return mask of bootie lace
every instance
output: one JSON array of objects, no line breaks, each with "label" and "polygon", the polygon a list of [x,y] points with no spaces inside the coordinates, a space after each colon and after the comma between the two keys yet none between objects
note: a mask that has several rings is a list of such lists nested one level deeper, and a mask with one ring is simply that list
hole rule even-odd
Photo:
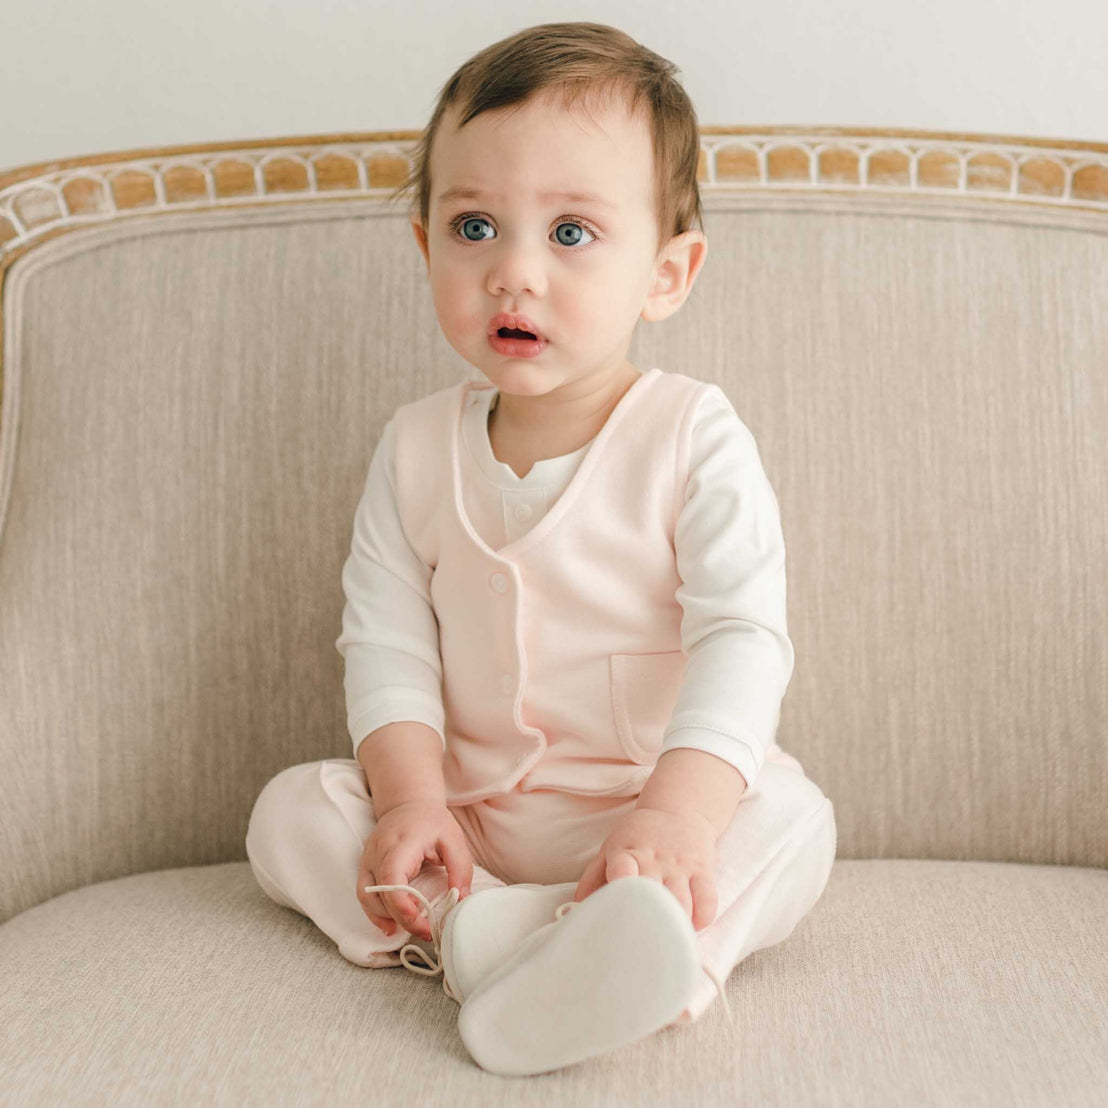
[{"label": "bootie lace", "polygon": [[[383,884],[364,887],[364,892],[403,891],[418,897],[425,907],[434,950],[433,954],[414,943],[406,943],[399,952],[400,961],[409,970],[427,976],[436,976],[443,971],[441,956],[441,944],[443,925],[446,916],[460,901],[460,893],[456,887],[451,887],[431,902],[416,888],[403,884]],[[454,995],[443,973],[442,983],[445,994],[460,1005],[463,1001]],[[413,954],[418,956],[425,965],[414,965],[405,958]],[[448,903],[446,908],[437,918],[434,910],[444,903]]]},{"label": "bootie lace", "polygon": [[[730,1026],[735,1029],[735,1022],[721,983],[717,976],[706,963],[702,963],[702,968],[713,982],[720,996]],[[576,907],[583,902],[569,901],[559,906],[555,911],[555,917],[559,920],[571,909]]]}]

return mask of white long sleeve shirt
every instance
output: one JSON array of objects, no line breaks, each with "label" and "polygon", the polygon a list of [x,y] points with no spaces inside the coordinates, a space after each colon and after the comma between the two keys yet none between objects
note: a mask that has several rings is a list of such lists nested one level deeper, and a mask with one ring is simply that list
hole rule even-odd
[{"label": "white long sleeve shirt", "polygon": [[[726,732],[692,726],[666,730],[662,749],[698,748],[734,766],[750,785],[774,740],[782,699],[793,670],[794,656],[786,625],[785,551],[777,499],[765,474],[753,438],[720,388],[706,391],[693,423],[686,497],[676,525],[674,543],[678,574],[682,583],[675,596],[682,608],[681,645],[689,660],[674,713],[701,707],[733,722]],[[347,722],[355,753],[364,737],[392,721],[418,721],[445,735],[438,629],[430,594],[431,568],[422,562],[404,536],[396,501],[393,423],[388,421],[379,440],[355,514],[351,552],[341,573],[346,602],[337,648],[344,657]],[[484,387],[463,413],[463,440],[484,479],[477,487],[466,481],[463,491],[466,511],[482,539],[495,551],[525,534],[541,520],[567,486],[593,442],[568,455],[537,461],[522,479],[493,455],[486,427],[499,390]],[[746,610],[756,595],[759,620]],[[777,613],[771,624],[765,620],[766,610]]]}]

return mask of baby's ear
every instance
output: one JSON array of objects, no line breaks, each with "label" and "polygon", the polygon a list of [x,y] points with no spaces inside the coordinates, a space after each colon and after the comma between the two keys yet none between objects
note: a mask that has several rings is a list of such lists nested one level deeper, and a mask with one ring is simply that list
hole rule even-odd
[{"label": "baby's ear", "polygon": [[707,238],[701,230],[690,230],[673,237],[659,252],[654,271],[654,276],[640,316],[648,322],[660,321],[675,313],[685,301],[707,256]]},{"label": "baby's ear", "polygon": [[427,265],[429,266],[429,248],[427,234],[426,230],[419,221],[411,221],[410,225],[412,229],[418,245]]}]

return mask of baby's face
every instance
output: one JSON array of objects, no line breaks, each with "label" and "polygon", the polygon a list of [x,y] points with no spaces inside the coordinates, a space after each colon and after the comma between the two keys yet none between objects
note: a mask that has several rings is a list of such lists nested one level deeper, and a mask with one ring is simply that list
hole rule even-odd
[{"label": "baby's face", "polygon": [[[431,158],[432,187],[427,234],[417,222],[412,225],[427,264],[438,321],[451,346],[504,392],[535,397],[585,377],[598,384],[623,370],[631,337],[653,282],[660,248],[653,197],[653,149],[645,118],[631,116],[622,102],[567,109],[542,97],[514,109],[485,112],[457,131],[455,112],[449,112],[434,140]],[[526,315],[547,341],[532,358],[499,351],[488,341],[492,318],[502,312]],[[592,194],[596,199],[568,198],[557,193]],[[472,190],[476,195],[458,196],[456,190]]]}]

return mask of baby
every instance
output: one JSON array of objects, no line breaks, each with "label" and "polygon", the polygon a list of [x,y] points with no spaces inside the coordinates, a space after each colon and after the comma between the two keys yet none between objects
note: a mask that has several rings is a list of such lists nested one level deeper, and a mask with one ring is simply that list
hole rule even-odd
[{"label": "baby", "polygon": [[[266,894],[314,920],[356,965],[398,965],[406,951],[462,959],[480,924],[499,965],[494,991],[487,965],[471,981],[487,995],[468,1017],[466,1044],[479,1064],[498,1073],[538,1073],[602,1052],[674,1022],[696,1020],[746,954],[784,939],[823,893],[836,849],[832,804],[774,739],[795,656],[786,629],[785,555],[778,508],[754,440],[721,388],[675,370],[639,369],[627,357],[637,321],[661,322],[683,306],[708,255],[697,182],[699,135],[695,112],[670,63],[616,29],[588,22],[530,27],[477,53],[445,83],[400,195],[415,192],[411,221],[444,337],[477,375],[396,410],[374,451],[342,579],[347,600],[340,639],[353,758],[290,767],[267,784],[253,811],[246,849]],[[581,1009],[548,1025],[535,992],[556,979],[561,1002]],[[661,946],[632,967],[633,932],[653,935]],[[589,957],[596,976],[572,996],[565,989]],[[552,1042],[562,1024],[582,1029],[573,1042]],[[451,915],[458,921],[449,945],[442,928]],[[696,980],[680,976],[695,953]]]}]

